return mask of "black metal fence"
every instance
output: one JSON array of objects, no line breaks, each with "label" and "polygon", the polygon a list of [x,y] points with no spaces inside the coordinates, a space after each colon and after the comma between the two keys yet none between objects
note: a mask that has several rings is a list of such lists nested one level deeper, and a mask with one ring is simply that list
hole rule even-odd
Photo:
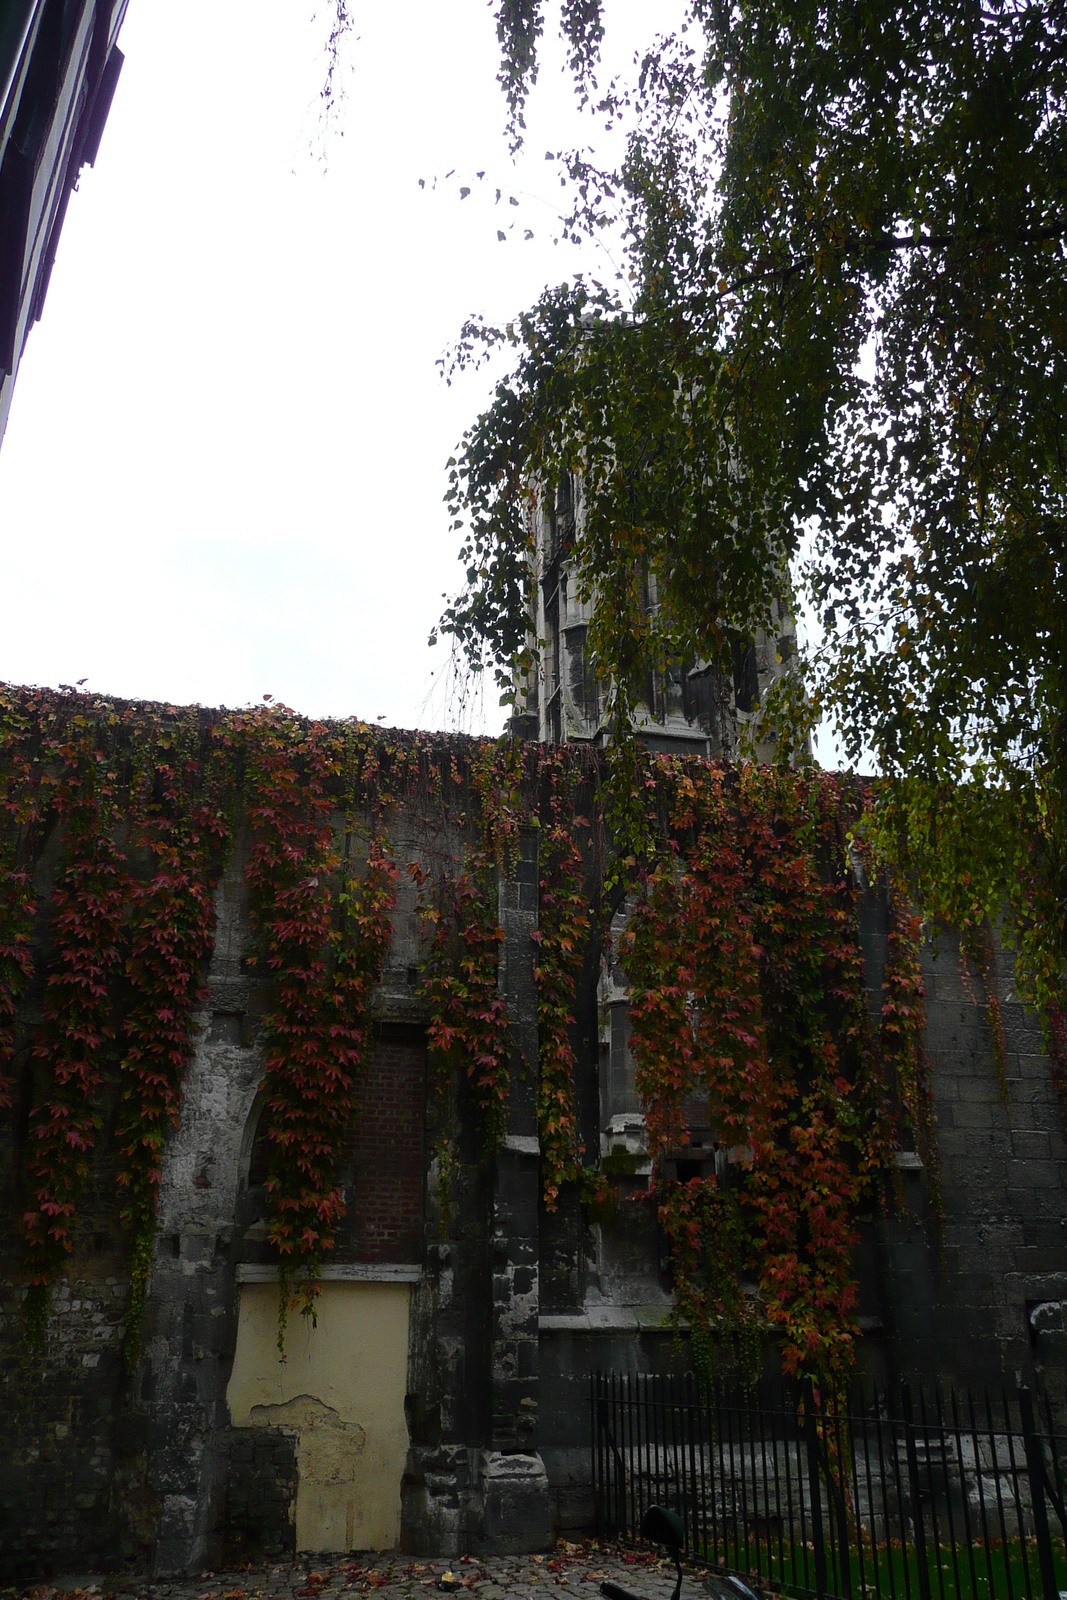
[{"label": "black metal fence", "polygon": [[683,1519],[688,1556],[756,1579],[768,1588],[824,1600],[1037,1600],[1067,1600],[1067,1559],[1063,1469],[1067,1469],[1067,1434],[1047,1395],[1038,1401],[1022,1386],[1013,1397],[901,1390],[893,1396],[857,1385],[845,1398],[820,1395],[811,1384],[742,1391],[698,1383],[692,1376],[598,1373],[591,1380],[593,1471],[599,1533],[636,1541],[643,1511],[654,1502],[673,1508]]}]

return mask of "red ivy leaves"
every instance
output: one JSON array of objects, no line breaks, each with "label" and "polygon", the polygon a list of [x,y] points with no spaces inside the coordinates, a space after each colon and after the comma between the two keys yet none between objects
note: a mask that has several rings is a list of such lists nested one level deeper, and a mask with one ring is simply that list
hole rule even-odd
[{"label": "red ivy leaves", "polygon": [[488,1143],[492,1147],[504,1131],[510,1079],[507,1007],[497,981],[503,936],[497,920],[495,856],[487,850],[472,852],[459,879],[440,886],[440,904],[434,912],[435,937],[423,985],[430,1012],[428,1043],[442,1082],[441,1068],[458,1057],[472,1083]]},{"label": "red ivy leaves", "polygon": [[0,1111],[11,1106],[10,1064],[15,1044],[15,1024],[19,1000],[32,974],[33,965],[29,942],[35,898],[32,881],[28,872],[5,866],[0,871],[0,975]]},{"label": "red ivy leaves", "polygon": [[[854,1213],[867,1171],[879,1161],[870,1108],[877,1097],[869,1057],[862,971],[839,831],[840,796],[835,780],[753,768],[677,767],[664,759],[658,787],[671,794],[671,849],[647,877],[624,944],[623,963],[631,984],[631,1038],[653,1156],[685,1144],[691,1103],[701,1103],[740,1172],[735,1201],[711,1200],[714,1178],[688,1186],[691,1195],[669,1188],[660,1214],[674,1245],[679,1307],[707,1341],[713,1326],[745,1335],[755,1310],[741,1290],[741,1273],[751,1274],[766,1322],[782,1334],[785,1370],[843,1371],[851,1360],[856,1293],[851,1264]],[[699,1252],[693,1230],[712,1226],[711,1212],[736,1204],[736,1218],[701,1234]]]},{"label": "red ivy leaves", "polygon": [[163,1152],[168,1129],[178,1124],[184,1074],[190,1053],[190,1031],[193,1009],[204,997],[199,973],[213,946],[214,892],[221,852],[228,834],[210,754],[208,782],[194,745],[196,722],[189,718],[177,730],[158,731],[144,775],[147,789],[135,841],[149,852],[154,866],[149,880],[132,886],[126,969],[134,996],[124,1024],[126,1047],[122,1062],[118,1134],[123,1162],[117,1181],[129,1194],[123,1217],[133,1225],[130,1295],[126,1312],[124,1345],[128,1363],[135,1355],[148,1280]]},{"label": "red ivy leaves", "polygon": [[26,840],[39,814],[39,769],[34,768],[30,746],[37,722],[13,693],[0,689],[0,1111],[11,1106],[11,1062],[15,1044],[15,1026],[19,1002],[34,970],[29,940],[36,900],[31,875],[27,868]]},{"label": "red ivy leaves", "polygon": [[896,890],[892,900],[887,943],[887,959],[883,980],[881,1020],[881,1051],[886,1068],[894,1073],[898,1098],[914,1129],[918,1133],[922,1120],[917,1064],[920,1058],[925,1027],[925,992],[918,955],[921,922],[919,916],[909,910]]},{"label": "red ivy leaves", "polygon": [[24,1216],[31,1283],[39,1292],[32,1309],[39,1315],[52,1273],[71,1247],[70,1231],[78,1194],[86,1176],[99,1120],[93,1101],[102,1077],[105,1054],[114,1039],[110,982],[121,969],[120,931],[128,894],[123,855],[112,839],[111,810],[116,778],[105,754],[97,749],[94,726],[87,718],[76,718],[61,742],[55,741],[50,752],[59,769],[51,801],[66,830],[68,858],[53,895],[53,962],[47,982],[41,1028],[33,1053],[50,1074],[50,1094],[45,1102],[36,1106],[31,1117],[28,1163],[32,1199]]},{"label": "red ivy leaves", "polygon": [[564,1182],[592,1177],[581,1169],[574,1087],[575,1058],[570,1036],[574,999],[590,922],[585,894],[583,861],[573,831],[588,825],[568,812],[581,769],[559,751],[532,746],[486,751],[471,773],[481,845],[469,852],[463,874],[438,886],[436,906],[423,912],[436,926],[423,985],[430,1009],[429,1038],[431,1054],[439,1063],[438,1084],[444,1089],[450,1064],[458,1058],[472,1082],[488,1145],[495,1144],[504,1131],[510,1085],[510,1048],[507,1006],[499,987],[499,965],[504,936],[497,919],[497,870],[517,849],[521,817],[533,815],[532,797],[547,796],[547,825],[540,830],[539,925],[532,935],[536,948],[534,975],[538,987],[539,1059],[537,1106],[544,1198],[553,1210]]},{"label": "red ivy leaves", "polygon": [[979,974],[985,998],[987,1022],[990,1031],[995,1070],[1001,1102],[1010,1116],[1011,1104],[1007,1078],[1006,1044],[1000,1000],[996,986],[996,966],[992,927],[987,917],[980,922],[976,920],[966,924],[961,931],[959,952],[960,974],[964,988],[975,1005],[979,1002],[972,984],[969,960],[973,962]]},{"label": "red ivy leaves", "polygon": [[[114,981],[125,971],[130,993],[119,1118],[123,1163],[117,1182],[131,1193],[125,1216],[134,1223],[133,1286],[127,1325],[127,1350],[133,1348],[148,1269],[161,1153],[167,1124],[176,1121],[200,963],[210,950],[215,849],[222,834],[216,808],[195,799],[200,782],[197,718],[137,714],[43,690],[21,696],[21,741],[8,774],[22,783],[23,821],[39,822],[48,806],[63,830],[65,857],[52,898],[52,955],[34,1053],[48,1085],[32,1109],[27,1163],[32,1199],[24,1217],[32,1290],[29,1310],[32,1338],[41,1337],[51,1277],[71,1247],[71,1228],[100,1123],[96,1102],[106,1061],[115,1052]],[[129,822],[132,843],[155,856],[155,871],[147,884],[132,876],[115,836],[122,821]]]},{"label": "red ivy leaves", "polygon": [[[331,846],[329,783],[364,795],[376,817],[389,801],[380,794],[378,754],[355,728],[303,730],[284,710],[232,717],[208,730],[204,751],[198,717],[138,712],[51,691],[4,692],[0,716],[0,1069],[10,1053],[16,1004],[30,970],[28,939],[32,886],[19,858],[24,832],[50,809],[63,830],[65,858],[52,899],[52,949],[42,1018],[33,1050],[48,1081],[31,1114],[28,1166],[31,1193],[25,1224],[33,1293],[30,1318],[36,1337],[43,1331],[50,1277],[71,1246],[71,1226],[99,1126],[98,1095],[107,1058],[116,1055],[114,981],[125,971],[130,991],[120,1081],[119,1131],[126,1220],[133,1222],[132,1291],[126,1346],[134,1344],[149,1265],[162,1151],[168,1127],[177,1119],[201,964],[211,948],[214,886],[237,742],[244,743],[251,773],[253,848],[249,877],[262,893],[268,962],[278,978],[277,1003],[268,1024],[267,1082],[277,1160],[271,1182],[275,1238],[282,1253],[310,1270],[330,1245],[341,1204],[332,1161],[350,1112],[352,1075],[367,1040],[369,998],[388,940],[395,874],[383,846],[373,840],[365,876],[358,882]],[[125,823],[131,844],[153,862],[147,882],[131,875],[117,840]],[[403,770],[420,752],[386,751]]]},{"label": "red ivy leaves", "polygon": [[[253,847],[248,871],[261,915],[268,964],[277,977],[277,1002],[268,1022],[267,1088],[276,1158],[270,1182],[274,1237],[283,1256],[314,1272],[343,1207],[332,1169],[350,1112],[353,1074],[366,1043],[370,992],[387,946],[395,873],[381,843],[372,840],[365,876],[358,882],[332,845],[330,783],[363,790],[374,766],[355,729],[303,728],[283,709],[233,716],[211,730],[203,752],[198,718],[138,713],[42,692],[1,708],[9,792],[35,797],[34,772],[63,830],[67,858],[53,896],[53,954],[35,1054],[48,1073],[48,1088],[31,1114],[29,1169],[33,1197],[24,1220],[35,1296],[30,1318],[42,1323],[50,1277],[71,1244],[71,1225],[100,1120],[95,1104],[107,1056],[116,1050],[113,981],[124,970],[131,989],[121,1070],[119,1129],[126,1220],[133,1222],[132,1287],[126,1349],[133,1349],[147,1280],[162,1153],[168,1127],[178,1119],[192,1012],[200,994],[199,968],[211,949],[214,885],[224,836],[225,789],[232,784],[234,743],[243,743],[249,764]],[[0,953],[0,1049],[8,1042],[2,1028],[18,997],[16,979],[25,968],[17,916],[2,900],[11,870],[0,886],[5,941]],[[124,820],[133,845],[153,862],[147,882],[130,875],[115,836]],[[19,748],[27,736],[39,751],[35,770]],[[115,759],[117,727],[124,756]]]},{"label": "red ivy leaves", "polygon": [[[697,1333],[731,1323],[744,1335],[758,1316],[782,1330],[786,1366],[836,1374],[848,1363],[852,1334],[852,1212],[886,1139],[886,1114],[869,1049],[851,891],[844,871],[840,792],[834,779],[658,762],[638,752],[634,792],[650,823],[667,821],[670,849],[645,875],[624,958],[632,988],[633,1042],[653,1150],[661,1154],[683,1142],[691,1098],[705,1099],[742,1178],[722,1191],[711,1180],[663,1189],[661,1215],[676,1252],[679,1307]],[[278,708],[230,718],[212,737],[245,749],[253,843],[248,873],[276,998],[267,1026],[266,1085],[270,1119],[272,1233],[286,1270],[298,1264],[311,1281],[344,1207],[334,1174],[369,1028],[369,998],[387,948],[396,874],[381,840],[372,839],[366,873],[358,880],[336,844],[334,811],[361,796],[375,817],[412,786],[444,809],[444,755],[457,800],[466,794],[481,838],[458,882],[445,886],[427,978],[434,1055],[462,1059],[492,1139],[503,1129],[509,1083],[508,1020],[499,981],[496,873],[545,779],[551,799],[542,838],[541,915],[536,963],[541,1029],[539,1115],[546,1203],[579,1171],[570,1027],[588,919],[573,821],[560,810],[563,755],[485,749],[464,773],[429,741],[370,743],[353,727],[304,726]],[[130,1215],[148,1249],[165,1130],[177,1113],[199,964],[210,946],[211,882],[219,812],[202,797],[194,765],[152,725],[149,756],[138,717],[124,712],[142,776],[121,795],[101,730],[111,709],[57,717],[47,695],[28,711],[0,703],[6,789],[0,792],[0,1062],[9,1050],[16,1003],[29,971],[27,934],[31,900],[22,834],[49,798],[63,824],[67,856],[54,896],[54,952],[37,1052],[51,1083],[31,1119],[33,1197],[26,1228],[38,1287],[69,1247],[71,1217],[93,1144],[102,1056],[114,1047],[111,981],[125,964],[134,997],[126,1025],[121,1119]],[[922,1027],[921,984],[912,968],[914,932],[897,913],[891,940],[881,1044],[921,1125],[925,1112],[916,1048]],[[132,880],[115,841],[120,814],[155,865],[147,883]],[[35,737],[45,758],[36,776],[27,752]],[[742,1292],[741,1272],[752,1275],[759,1298]]]},{"label": "red ivy leaves", "polygon": [[899,884],[892,886],[880,1034],[880,1053],[886,1078],[892,1080],[896,1095],[913,1132],[926,1169],[928,1198],[936,1231],[941,1232],[941,1165],[934,1108],[924,1045],[926,1019],[925,992],[919,957],[922,919],[908,907]]},{"label": "red ivy leaves", "polygon": [[583,818],[571,816],[566,802],[573,798],[573,775],[555,751],[542,762],[542,775],[550,785],[550,820],[541,837],[539,926],[535,933],[536,955],[534,974],[538,988],[539,1076],[537,1105],[543,1191],[547,1208],[554,1211],[562,1185],[583,1175],[575,1099],[576,1058],[569,1033],[574,1024],[573,1006],[590,926],[582,854],[574,834],[588,826]]},{"label": "red ivy leaves", "polygon": [[[519,841],[520,820],[530,812],[525,789],[527,752],[520,746],[483,746],[471,764],[470,796],[478,843],[468,851],[464,869],[456,880],[444,879],[437,885],[437,904],[422,911],[435,926],[433,944],[424,970],[423,992],[429,1006],[428,1043],[439,1091],[445,1091],[452,1063],[458,1059],[472,1085],[488,1148],[495,1146],[505,1131],[509,1096],[511,1045],[506,1001],[499,984],[500,960],[504,937],[498,918],[498,867],[513,858]],[[460,777],[452,760],[453,781]]]},{"label": "red ivy leaves", "polygon": [[264,1024],[266,1047],[264,1084],[272,1158],[267,1188],[272,1213],[270,1235],[283,1260],[279,1344],[283,1341],[289,1270],[295,1265],[303,1271],[303,1310],[313,1317],[320,1260],[332,1248],[345,1201],[336,1180],[337,1161],[353,1107],[355,1079],[369,1040],[371,993],[389,944],[396,871],[381,838],[371,839],[365,876],[359,881],[334,841],[332,788],[346,767],[348,730],[314,723],[304,728],[282,708],[268,708],[238,720],[236,731],[246,738],[248,757],[248,809],[253,841],[247,872],[262,936],[266,964],[276,982],[276,1001]]},{"label": "red ivy leaves", "polygon": [[714,1338],[726,1333],[736,1336],[743,1370],[752,1376],[758,1371],[761,1319],[755,1297],[744,1292],[740,1274],[751,1248],[738,1190],[718,1186],[713,1176],[665,1186],[658,1213],[670,1245],[674,1272],[676,1317],[688,1323],[698,1370],[711,1371],[715,1364]]}]

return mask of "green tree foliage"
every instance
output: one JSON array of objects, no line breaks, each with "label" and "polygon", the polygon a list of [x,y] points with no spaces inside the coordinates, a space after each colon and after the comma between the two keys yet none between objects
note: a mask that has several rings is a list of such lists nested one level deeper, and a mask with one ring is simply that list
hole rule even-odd
[{"label": "green tree foliage", "polygon": [[[625,127],[625,155],[608,170],[581,154],[560,157],[571,203],[567,234],[615,229],[625,243],[618,282],[556,287],[506,329],[468,323],[453,358],[460,365],[509,340],[518,357],[452,463],[451,508],[463,536],[467,586],[443,619],[477,667],[493,662],[506,688],[525,647],[531,498],[575,468],[585,491],[570,556],[581,587],[595,602],[590,644],[623,714],[647,664],[675,654],[723,660],[732,636],[764,623],[787,566],[802,584],[823,632],[809,665],[810,703],[832,716],[851,759],[872,748],[884,775],[876,835],[930,909],[973,923],[1008,902],[1029,987],[1049,1004],[1062,995],[1067,947],[1067,846],[1062,797],[1067,781],[1067,431],[1063,408],[1067,369],[1067,5],[1050,0],[691,0],[684,29],[651,45],[629,83],[615,82],[592,97],[605,120]],[[513,126],[535,74],[540,5],[502,6],[498,19]],[[587,93],[600,18],[587,9],[575,68]]]}]

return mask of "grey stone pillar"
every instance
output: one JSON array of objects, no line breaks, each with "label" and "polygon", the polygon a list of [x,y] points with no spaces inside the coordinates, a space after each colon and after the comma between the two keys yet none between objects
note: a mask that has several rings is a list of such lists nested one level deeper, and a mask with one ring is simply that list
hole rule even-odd
[{"label": "grey stone pillar", "polygon": [[537,1448],[538,1385],[539,1250],[538,1227],[540,1167],[536,1101],[538,1053],[537,992],[534,976],[535,945],[531,937],[538,923],[538,854],[536,830],[523,830],[514,876],[501,881],[499,915],[505,938],[502,980],[512,1031],[511,1079],[506,1136],[498,1152],[492,1223],[491,1426],[490,1447],[484,1452],[482,1469],[483,1533],[485,1552],[512,1553],[542,1549],[550,1543],[552,1530],[547,1476]]},{"label": "grey stone pillar", "polygon": [[226,1486],[229,1419],[226,1396],[236,1332],[236,1296],[231,1244],[245,1138],[262,1071],[261,1052],[249,1046],[246,1023],[251,985],[240,969],[245,940],[245,899],[241,856],[236,852],[218,894],[215,946],[209,973],[207,1006],[198,1016],[194,1055],[185,1078],[180,1125],[168,1141],[163,1163],[158,1222],[136,1383],[139,1401],[148,1417],[153,1442],[148,1461],[149,1486],[160,1503],[154,1550],[154,1569],[159,1576],[196,1571],[220,1558],[220,1523]]}]

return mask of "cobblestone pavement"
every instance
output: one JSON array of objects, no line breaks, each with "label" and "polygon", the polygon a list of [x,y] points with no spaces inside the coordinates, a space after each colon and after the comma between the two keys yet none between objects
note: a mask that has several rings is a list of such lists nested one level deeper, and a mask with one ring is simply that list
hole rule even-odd
[{"label": "cobblestone pavement", "polygon": [[[307,1557],[166,1581],[126,1575],[80,1576],[22,1589],[0,1589],[0,1600],[158,1600],[340,1600],[440,1600],[443,1593],[460,1600],[600,1600],[600,1583],[607,1579],[626,1586],[640,1600],[669,1600],[676,1579],[673,1565],[649,1553],[627,1551],[613,1545],[560,1543],[554,1553],[532,1556],[420,1560],[384,1553],[314,1561]],[[742,1600],[743,1591],[733,1590],[705,1570],[690,1568],[685,1572],[681,1600]]]}]

